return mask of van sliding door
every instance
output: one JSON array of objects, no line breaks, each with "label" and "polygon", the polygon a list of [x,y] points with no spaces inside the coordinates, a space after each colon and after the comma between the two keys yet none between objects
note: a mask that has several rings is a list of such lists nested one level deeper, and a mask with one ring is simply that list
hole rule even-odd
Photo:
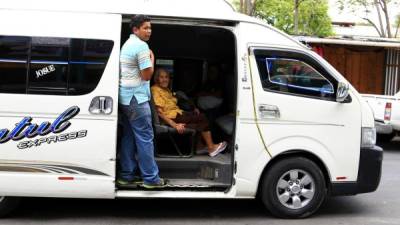
[{"label": "van sliding door", "polygon": [[0,196],[28,196],[114,198],[114,188],[116,145],[119,58],[121,19],[121,15],[51,12],[1,10],[0,15],[1,27],[0,36]]}]

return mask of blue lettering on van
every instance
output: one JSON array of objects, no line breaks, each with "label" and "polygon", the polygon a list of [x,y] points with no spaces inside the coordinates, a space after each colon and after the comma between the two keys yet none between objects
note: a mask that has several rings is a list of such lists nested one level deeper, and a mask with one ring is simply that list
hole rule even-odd
[{"label": "blue lettering on van", "polygon": [[21,142],[16,146],[20,149],[29,149],[29,148],[41,146],[43,144],[49,144],[63,142],[86,137],[87,135],[87,130],[80,130],[82,131],[77,131],[73,132],[54,135],[47,137],[43,137],[36,139],[24,141]]},{"label": "blue lettering on van", "polygon": [[65,111],[59,116],[51,123],[47,121],[43,122],[39,125],[35,124],[36,123],[31,123],[33,117],[25,117],[18,123],[17,123],[15,127],[11,132],[7,129],[0,129],[0,144],[8,142],[10,140],[16,141],[21,140],[24,138],[32,138],[38,135],[43,136],[52,133],[56,134],[64,131],[72,124],[68,121],[76,116],[80,110],[78,106],[72,106]]}]

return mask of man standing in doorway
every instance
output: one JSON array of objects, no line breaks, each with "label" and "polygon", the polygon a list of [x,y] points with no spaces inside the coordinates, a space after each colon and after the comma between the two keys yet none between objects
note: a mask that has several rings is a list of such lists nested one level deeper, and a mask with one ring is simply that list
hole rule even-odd
[{"label": "man standing in doorway", "polygon": [[120,165],[121,169],[116,183],[121,186],[140,183],[141,179],[135,176],[135,174],[139,168],[143,181],[143,187],[148,188],[161,188],[166,186],[165,180],[159,178],[159,170],[154,158],[153,132],[151,111],[149,103],[150,97],[150,81],[152,77],[154,69],[154,54],[149,48],[146,42],[150,39],[151,33],[151,25],[149,17],[142,15],[136,15],[131,19],[130,27],[133,32],[123,46],[121,50],[120,59],[119,106],[122,111],[122,120],[124,128],[122,137],[120,155]]}]

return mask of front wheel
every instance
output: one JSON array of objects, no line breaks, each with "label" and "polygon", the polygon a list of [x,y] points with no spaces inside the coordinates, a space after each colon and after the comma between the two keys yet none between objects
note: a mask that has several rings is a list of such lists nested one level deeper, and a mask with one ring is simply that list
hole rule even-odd
[{"label": "front wheel", "polygon": [[316,211],[317,211],[325,199],[327,194],[327,190],[324,176],[320,168],[312,161],[303,157],[294,157],[292,158],[285,159],[273,164],[264,175],[262,180],[260,192],[262,201],[268,210],[275,216],[285,218],[303,218],[311,215]]},{"label": "front wheel", "polygon": [[0,218],[3,217],[7,215],[13,210],[17,207],[20,201],[20,198],[16,197],[12,197],[0,196]]}]

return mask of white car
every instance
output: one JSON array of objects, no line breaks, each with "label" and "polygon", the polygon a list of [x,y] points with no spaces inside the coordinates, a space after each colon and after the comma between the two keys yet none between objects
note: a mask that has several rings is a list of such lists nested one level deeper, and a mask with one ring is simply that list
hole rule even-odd
[{"label": "white car", "polygon": [[367,102],[373,111],[375,120],[375,124],[378,137],[378,140],[383,141],[389,141],[394,138],[400,129],[400,106],[399,108],[400,100],[400,92],[399,92],[392,96],[384,95],[380,95],[362,94],[362,96]]}]

